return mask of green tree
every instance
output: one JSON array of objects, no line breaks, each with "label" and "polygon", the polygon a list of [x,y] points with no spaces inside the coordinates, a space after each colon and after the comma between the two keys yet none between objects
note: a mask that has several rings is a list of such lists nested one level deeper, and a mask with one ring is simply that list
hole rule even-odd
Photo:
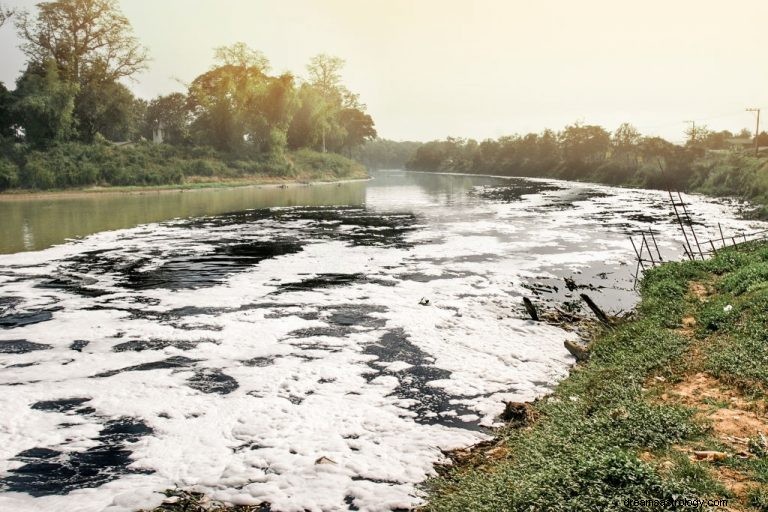
[{"label": "green tree", "polygon": [[583,125],[576,123],[565,128],[560,134],[560,143],[563,156],[567,167],[565,177],[573,177],[584,171],[589,167],[600,163],[605,160],[607,153],[610,148],[611,138],[609,133],[604,128],[594,125]]},{"label": "green tree", "polygon": [[307,83],[303,83],[297,92],[299,106],[290,123],[288,131],[288,145],[291,149],[308,148],[321,148],[323,131],[327,106],[324,98],[318,89]]},{"label": "green tree", "polygon": [[15,131],[13,127],[14,123],[14,115],[13,111],[15,102],[13,93],[6,88],[4,84],[0,81],[0,141],[3,138],[10,138],[15,135]]},{"label": "green tree", "polygon": [[344,106],[356,106],[357,97],[341,84],[341,70],[346,62],[341,58],[324,54],[320,54],[313,57],[307,66],[309,78],[309,83],[319,91],[322,100],[317,109],[318,115],[316,119],[321,133],[321,148],[324,153],[327,149],[327,140],[331,138],[339,140],[343,139],[343,134],[339,133],[342,129],[339,123],[339,115]]},{"label": "green tree", "polygon": [[627,167],[637,165],[636,154],[637,147],[641,139],[641,134],[634,126],[628,123],[622,123],[615,131],[611,140],[612,149],[614,158],[621,159]]},{"label": "green tree", "polygon": [[14,95],[15,99],[12,109],[12,120],[22,130],[27,141],[36,145],[44,145],[50,142],[64,141],[72,137],[75,133],[74,109],[77,86],[61,79],[55,61],[48,61],[41,66],[31,64],[18,81]]},{"label": "green tree", "polygon": [[222,151],[236,151],[249,150],[259,153],[281,153],[287,142],[287,131],[297,105],[293,76],[289,74],[273,77],[265,74],[266,62],[243,59],[228,60],[232,52],[220,48],[216,51],[220,65],[196,78],[189,87],[188,104],[193,118],[191,129],[194,137],[199,143],[212,145]]},{"label": "green tree", "polygon": [[77,120],[77,128],[81,139],[87,142],[92,142],[97,133],[110,140],[129,140],[135,131],[135,120],[134,113],[136,105],[132,92],[125,86],[117,82],[105,82],[103,83],[89,83],[80,88],[75,100],[75,116]]},{"label": "green tree", "polygon": [[168,95],[158,97],[150,102],[147,107],[142,135],[148,139],[152,138],[154,129],[162,127],[165,141],[171,144],[183,144],[188,142],[190,136],[189,127],[191,119],[187,103],[187,97],[181,93],[173,93]]},{"label": "green tree", "polygon": [[344,141],[343,147],[349,151],[361,145],[366,141],[375,139],[377,135],[372,117],[359,109],[353,108],[345,108],[340,113],[340,124],[346,133]]},{"label": "green tree", "polygon": [[706,125],[690,125],[692,126],[684,131],[687,137],[686,146],[702,150],[707,147],[707,142],[711,137],[713,133]]}]

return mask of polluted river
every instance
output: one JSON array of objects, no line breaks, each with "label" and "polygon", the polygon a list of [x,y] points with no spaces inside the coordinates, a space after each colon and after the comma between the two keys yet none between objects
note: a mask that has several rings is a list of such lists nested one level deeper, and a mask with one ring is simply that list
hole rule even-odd
[{"label": "polluted river", "polygon": [[[548,393],[575,362],[563,345],[574,333],[528,319],[521,300],[527,296],[542,308],[553,304],[574,309],[583,290],[608,312],[630,311],[637,298],[633,290],[636,261],[629,237],[652,227],[662,258],[681,259],[683,237],[666,193],[568,182],[380,171],[368,182],[277,188],[252,188],[141,195],[116,195],[0,202],[0,355],[0,511],[134,511],[159,506],[165,489],[181,487],[235,504],[268,504],[273,511],[406,509],[423,503],[420,487],[448,451],[486,440],[506,401],[528,401]],[[698,196],[683,196],[700,238],[717,237],[718,223],[729,235],[765,229],[763,222],[740,220],[737,203]],[[565,287],[565,277],[581,288]]]}]

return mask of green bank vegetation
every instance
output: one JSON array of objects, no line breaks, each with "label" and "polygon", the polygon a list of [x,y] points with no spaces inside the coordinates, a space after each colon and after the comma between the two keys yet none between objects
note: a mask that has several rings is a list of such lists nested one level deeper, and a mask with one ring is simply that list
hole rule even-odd
[{"label": "green bank vegetation", "polygon": [[186,85],[186,90],[146,101],[136,97],[124,83],[146,68],[149,54],[133,35],[129,21],[121,13],[116,0],[58,0],[39,3],[34,12],[13,12],[0,7],[1,23],[13,19],[28,63],[11,91],[0,83],[0,190],[19,188],[38,189],[117,185],[158,185],[188,182],[191,178],[220,180],[250,178],[314,179],[360,177],[360,167],[345,157],[376,134],[374,123],[358,96],[342,85],[343,59],[321,54],[310,59],[304,80],[290,73],[272,74],[267,57],[242,43],[216,48],[214,65]]},{"label": "green bank vegetation", "polygon": [[[508,136],[479,142],[471,139],[454,138],[426,143],[417,148],[407,165],[409,170],[489,174],[532,177],[543,177],[596,182],[615,185],[699,192],[714,195],[739,197],[763,206],[762,215],[768,214],[768,161],[763,154],[758,158],[754,153],[755,138],[746,129],[736,135],[728,131],[713,131],[704,126],[687,131],[688,141],[682,145],[674,144],[659,137],[646,137],[626,122],[612,133],[600,126],[577,124],[556,132],[547,129],[541,133]],[[762,146],[768,146],[768,134],[761,131],[756,142]]]},{"label": "green bank vegetation", "polygon": [[[588,362],[578,365],[551,395],[527,407],[526,416],[533,421],[501,429],[498,441],[456,458],[458,462],[429,483],[429,511],[574,510],[638,510],[626,500],[647,499],[728,499],[729,510],[768,510],[768,419],[765,414],[768,374],[768,245],[753,243],[740,250],[724,250],[708,261],[669,263],[648,272],[642,282],[642,298],[634,318],[597,333]],[[679,510],[669,503],[653,510]]]}]

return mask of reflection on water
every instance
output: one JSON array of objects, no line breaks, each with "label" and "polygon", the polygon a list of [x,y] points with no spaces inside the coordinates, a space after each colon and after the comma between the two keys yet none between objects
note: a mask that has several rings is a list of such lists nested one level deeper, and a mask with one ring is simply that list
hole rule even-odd
[{"label": "reflection on water", "polygon": [[180,218],[220,214],[258,208],[298,206],[361,205],[365,199],[365,182],[346,183],[280,188],[270,186],[152,192],[136,194],[86,194],[79,196],[26,199],[8,198],[0,201],[0,254],[43,249],[62,243],[68,239],[86,236],[97,232],[127,228],[142,224]]}]

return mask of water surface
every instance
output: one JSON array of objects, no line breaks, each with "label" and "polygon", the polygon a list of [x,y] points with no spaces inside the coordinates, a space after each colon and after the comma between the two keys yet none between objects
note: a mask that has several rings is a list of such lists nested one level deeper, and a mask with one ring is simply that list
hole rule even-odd
[{"label": "water surface", "polygon": [[[542,309],[553,303],[579,309],[578,294],[585,292],[605,308],[614,311],[633,307],[634,257],[629,237],[652,226],[665,259],[680,257],[680,235],[663,193],[550,181],[389,172],[377,173],[374,182],[315,188],[214,190],[172,195],[104,197],[12,205],[16,218],[2,217],[0,231],[14,234],[6,247],[47,249],[0,256],[0,408],[6,412],[0,419],[0,511],[134,511],[161,503],[161,490],[178,486],[210,493],[214,498],[242,504],[270,503],[273,510],[387,510],[420,504],[418,485],[430,476],[443,451],[483,440],[507,401],[530,400],[549,392],[573,362],[562,343],[573,334],[526,319],[521,297],[531,297]],[[729,233],[756,230],[764,225],[737,220],[734,205],[700,197],[686,197],[700,237],[714,236],[718,220]],[[97,233],[63,244],[56,224],[80,226],[81,219],[93,219],[87,229],[66,231],[66,237]]]},{"label": "water surface", "polygon": [[0,198],[0,254],[43,249],[62,243],[69,239],[78,238],[103,231],[134,227],[140,224],[164,221],[171,219],[211,215],[257,208],[332,205],[340,204],[359,205],[365,201],[365,182],[347,182],[335,184],[293,185],[282,188],[274,186],[250,186],[234,188],[215,188],[167,191],[151,191],[132,193],[85,193],[77,195],[45,195],[30,199],[11,195]]}]

